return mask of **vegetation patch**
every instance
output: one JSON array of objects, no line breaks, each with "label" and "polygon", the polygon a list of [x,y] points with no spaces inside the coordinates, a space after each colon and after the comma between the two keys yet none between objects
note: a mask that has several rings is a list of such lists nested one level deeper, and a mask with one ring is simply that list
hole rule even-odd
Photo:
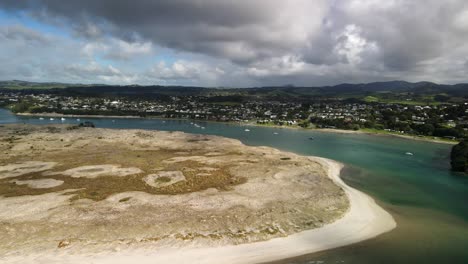
[{"label": "vegetation patch", "polygon": [[171,181],[171,178],[169,177],[163,176],[158,178],[157,177],[156,181],[166,183]]},{"label": "vegetation patch", "polygon": [[[198,175],[207,171],[206,165],[193,161],[187,161],[168,164],[161,162],[178,155],[179,150],[155,149],[139,150],[131,149],[124,145],[118,145],[101,141],[98,143],[88,144],[78,148],[70,147],[66,149],[52,152],[35,150],[34,154],[25,152],[21,158],[28,161],[16,163],[17,158],[0,160],[5,165],[0,167],[0,195],[7,197],[30,195],[37,195],[69,189],[73,189],[74,196],[71,200],[88,199],[97,201],[102,200],[113,194],[131,191],[140,191],[152,194],[166,194],[170,195],[201,191],[210,188],[215,188],[219,190],[229,190],[235,185],[247,182],[245,178],[235,177],[230,174],[228,166],[220,168],[210,168],[210,175],[202,177]],[[174,183],[171,182],[172,178],[167,176],[157,177],[158,188],[149,185],[143,180],[150,172],[154,172],[155,167],[162,171],[179,171],[184,174],[185,180]],[[44,180],[44,177],[61,184],[47,188],[31,188],[31,184],[25,184]],[[204,152],[191,151],[190,154],[200,155]],[[55,141],[65,145],[59,138]],[[43,144],[38,141],[38,145]]]},{"label": "vegetation patch", "polygon": [[130,197],[126,197],[121,199],[120,198],[119,202],[126,202],[130,200],[132,198]]}]

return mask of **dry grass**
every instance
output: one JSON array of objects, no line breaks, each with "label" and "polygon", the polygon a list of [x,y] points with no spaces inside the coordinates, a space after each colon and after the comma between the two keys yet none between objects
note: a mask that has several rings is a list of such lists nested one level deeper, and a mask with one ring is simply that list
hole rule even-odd
[{"label": "dry grass", "polygon": [[[60,164],[50,171],[58,172],[86,165],[118,164],[124,167],[136,167],[142,169],[143,173],[122,177],[102,176],[91,179],[87,178],[73,178],[69,176],[62,175],[44,176],[42,172],[23,175],[15,178],[17,180],[28,180],[50,178],[65,181],[62,185],[53,188],[41,189],[31,189],[24,185],[18,185],[8,182],[12,178],[0,180],[0,195],[7,197],[26,195],[36,195],[69,189],[78,189],[73,200],[84,198],[95,200],[101,200],[113,194],[129,191],[141,191],[153,194],[176,194],[193,192],[215,187],[220,190],[229,190],[235,185],[243,183],[245,179],[232,176],[229,172],[229,167],[220,167],[215,171],[210,172],[210,176],[196,176],[206,171],[198,168],[206,167],[206,165],[191,161],[180,162],[171,164],[161,162],[177,155],[174,150],[133,150],[104,142],[97,142],[78,149],[73,149],[49,153],[45,152],[34,156],[34,160],[52,160]],[[170,171],[182,171],[187,181],[179,182],[169,186],[158,188],[149,186],[141,179],[152,172],[157,167]],[[203,152],[190,152],[190,155],[199,155]],[[165,181],[164,177],[160,177],[157,181]]]},{"label": "dry grass", "polygon": [[172,179],[169,177],[163,176],[158,178],[157,177],[156,181],[166,183],[171,181]]}]

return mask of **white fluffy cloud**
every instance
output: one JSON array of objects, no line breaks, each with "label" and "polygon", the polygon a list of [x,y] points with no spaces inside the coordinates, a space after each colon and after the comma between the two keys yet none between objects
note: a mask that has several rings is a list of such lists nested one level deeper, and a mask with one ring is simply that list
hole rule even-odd
[{"label": "white fluffy cloud", "polygon": [[197,82],[212,85],[216,85],[221,77],[226,73],[218,67],[212,67],[204,63],[179,60],[171,64],[161,62],[151,68],[144,76],[149,80],[150,80],[164,84],[177,84],[196,85]]},{"label": "white fluffy cloud", "polygon": [[123,40],[117,39],[111,39],[106,41],[100,40],[87,43],[83,46],[81,50],[82,54],[87,56],[92,57],[102,54],[103,57],[115,60],[121,60],[126,61],[138,58],[141,56],[148,56],[154,54],[153,46],[151,42],[127,42]]}]

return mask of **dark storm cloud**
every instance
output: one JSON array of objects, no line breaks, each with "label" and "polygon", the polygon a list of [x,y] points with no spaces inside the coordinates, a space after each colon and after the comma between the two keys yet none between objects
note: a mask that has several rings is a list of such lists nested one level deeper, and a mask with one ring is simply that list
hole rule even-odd
[{"label": "dark storm cloud", "polygon": [[[287,0],[283,1],[261,0],[254,1],[180,0],[150,1],[102,0],[60,1],[54,0],[20,1],[0,0],[0,7],[9,12],[19,11],[44,22],[63,27],[71,31],[72,35],[89,42],[104,42],[111,37],[115,47],[108,47],[106,58],[117,60],[130,60],[139,54],[149,54],[147,43],[158,47],[166,47],[178,52],[188,52],[227,62],[225,72],[235,72],[233,79],[243,76],[255,83],[269,83],[273,80],[278,83],[329,84],[345,81],[370,81],[397,78],[412,80],[422,78],[434,81],[453,82],[460,81],[467,68],[463,66],[468,56],[468,2],[463,0],[385,0],[335,0],[331,1]],[[207,60],[201,64],[208,67],[212,61]],[[195,65],[186,61],[186,68]],[[213,73],[217,65],[211,65]]]},{"label": "dark storm cloud", "polygon": [[[225,1],[211,0],[183,1],[179,0],[161,1],[142,0],[138,1],[114,0],[95,1],[91,0],[73,1],[62,1],[45,0],[41,1],[29,1],[29,5],[22,1],[4,1],[3,6],[10,9],[28,10],[34,15],[45,20],[53,20],[59,18],[70,23],[72,28],[80,35],[88,37],[99,37],[100,34],[109,33],[129,41],[139,37],[153,41],[161,45],[177,49],[225,57],[239,63],[246,63],[257,59],[276,55],[298,45],[297,40],[306,41],[305,37],[297,36],[290,26],[296,26],[293,21],[297,9],[294,5],[282,4],[268,0],[254,1]],[[311,10],[306,11],[314,13],[323,6],[318,0],[316,4],[306,4]],[[301,27],[310,26],[303,21],[299,21]],[[312,16],[309,20],[315,20]],[[287,16],[281,20],[283,15]]]}]

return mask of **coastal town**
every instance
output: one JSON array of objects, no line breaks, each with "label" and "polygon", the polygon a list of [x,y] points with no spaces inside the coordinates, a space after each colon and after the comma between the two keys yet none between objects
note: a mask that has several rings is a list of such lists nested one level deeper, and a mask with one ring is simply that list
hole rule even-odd
[{"label": "coastal town", "polygon": [[466,137],[468,128],[468,102],[457,103],[424,105],[385,103],[339,100],[296,102],[276,100],[252,100],[213,102],[207,96],[171,96],[160,99],[156,98],[135,98],[122,96],[112,97],[66,96],[38,92],[27,94],[11,90],[4,92],[0,92],[0,106],[9,107],[13,112],[34,114],[51,113],[70,115],[100,115],[154,117],[202,120],[225,122],[243,122],[261,125],[325,128],[353,130],[366,129],[378,130],[403,134],[434,136],[450,139],[460,139]]}]

